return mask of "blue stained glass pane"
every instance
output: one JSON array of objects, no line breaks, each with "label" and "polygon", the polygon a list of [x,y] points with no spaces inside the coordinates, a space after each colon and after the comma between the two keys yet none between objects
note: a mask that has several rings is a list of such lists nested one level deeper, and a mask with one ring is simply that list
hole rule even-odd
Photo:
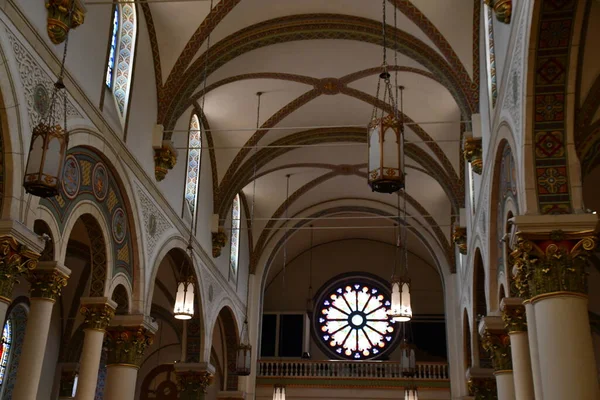
[{"label": "blue stained glass pane", "polygon": [[4,326],[1,345],[2,345],[2,352],[0,358],[0,386],[4,381],[4,379],[8,362],[11,344],[12,342],[12,324],[9,318]]},{"label": "blue stained glass pane", "polygon": [[230,264],[233,274],[237,275],[238,266],[239,250],[240,228],[240,223],[241,213],[240,206],[241,206],[239,194],[234,198],[232,209],[232,218],[231,241]]},{"label": "blue stained glass pane", "polygon": [[109,58],[107,67],[106,80],[106,84],[108,88],[112,88],[113,78],[113,72],[115,64],[115,56],[117,44],[118,37],[119,17],[118,7],[115,7],[113,19],[113,26],[110,49]]}]

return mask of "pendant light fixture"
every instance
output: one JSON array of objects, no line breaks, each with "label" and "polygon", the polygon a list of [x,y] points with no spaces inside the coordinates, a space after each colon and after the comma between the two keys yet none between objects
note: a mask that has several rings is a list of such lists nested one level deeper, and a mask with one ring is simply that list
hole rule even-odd
[{"label": "pendant light fixture", "polygon": [[[249,295],[250,287],[248,278],[248,283],[246,297],[246,313],[240,337],[240,343],[237,350],[236,365],[236,374],[240,376],[247,376],[251,374],[252,346],[250,342],[249,333],[248,321],[247,319],[249,303]],[[250,221],[250,229],[253,229],[255,208],[256,188],[257,156],[256,158],[257,147],[255,143],[254,152],[253,190]],[[259,129],[261,96],[263,92],[257,92],[257,114],[256,127]]]},{"label": "pendant light fixture", "polygon": [[[27,193],[43,198],[53,197],[58,195],[64,162],[68,145],[67,116],[67,95],[64,83],[65,65],[69,40],[69,34],[72,29],[67,29],[59,75],[53,88],[49,106],[41,112],[39,122],[33,129],[24,177],[23,186]],[[73,25],[73,15],[76,1],[72,1],[68,16],[69,25]],[[60,111],[58,105],[61,98],[63,103],[62,116],[64,126],[60,126],[60,116],[55,115]]]},{"label": "pendant light fixture", "polygon": [[[392,320],[398,322],[406,322],[412,320],[412,311],[410,293],[410,287],[411,281],[408,272],[407,226],[406,209],[406,193],[404,197],[403,224],[402,229],[404,233],[404,242],[400,243],[400,229],[397,229],[396,252],[396,262],[398,262],[400,245],[402,247],[404,256],[401,265],[401,273],[397,276],[395,267],[391,282],[392,296],[392,302],[389,314]],[[400,213],[400,196],[398,193],[397,204],[397,208],[398,216]]]},{"label": "pendant light fixture", "polygon": [[190,235],[187,250],[189,253],[189,266],[185,258],[182,261],[177,280],[177,291],[174,309],[174,318],[181,320],[188,320],[192,318],[194,314],[194,296],[193,251],[192,241],[194,228],[194,222],[196,218],[196,214],[196,208],[192,214],[192,216],[190,227]]},{"label": "pendant light fixture", "polygon": [[[377,102],[373,109],[370,122],[368,126],[368,184],[374,192],[393,193],[404,188],[405,178],[403,166],[404,150],[403,146],[404,128],[403,113],[399,116],[397,97],[394,98],[387,60],[386,4],[388,0],[383,0],[382,32],[383,42],[383,60],[377,86],[376,96]],[[385,108],[391,108],[390,112],[386,112]],[[397,47],[396,38],[395,40],[395,50]],[[397,51],[395,56],[397,61]]]},{"label": "pendant light fixture", "polygon": [[416,387],[417,386],[412,385],[412,386],[405,388],[405,395],[404,399],[407,400],[418,400],[418,391]]},{"label": "pendant light fixture", "polygon": [[415,347],[412,343],[412,337],[413,339],[411,323],[408,323],[403,323],[401,329],[402,327],[402,340],[400,346],[400,364],[402,377],[413,377],[416,372],[416,368]]}]

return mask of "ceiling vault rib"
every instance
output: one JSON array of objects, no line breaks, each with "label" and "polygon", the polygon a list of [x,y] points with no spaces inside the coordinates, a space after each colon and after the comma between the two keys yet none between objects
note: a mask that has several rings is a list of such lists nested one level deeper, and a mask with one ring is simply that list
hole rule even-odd
[{"label": "ceiling vault rib", "polygon": [[[164,124],[166,130],[172,129],[176,121],[189,105],[189,100],[195,89],[200,83],[203,76],[197,72],[207,63],[209,75],[229,61],[247,52],[266,46],[298,40],[335,39],[354,40],[381,45],[380,23],[369,19],[335,14],[309,14],[307,15],[293,15],[262,22],[243,29],[220,41],[212,47],[207,59],[205,53],[192,63],[185,73],[181,73],[178,82],[171,84],[161,100],[159,122]],[[475,95],[470,80],[466,82],[462,81],[455,71],[441,55],[417,38],[400,30],[392,31],[397,39],[389,44],[390,48],[397,43],[399,53],[404,54],[427,67],[442,81],[447,83],[453,95],[461,99],[459,103],[463,115],[468,116],[475,110]]]}]

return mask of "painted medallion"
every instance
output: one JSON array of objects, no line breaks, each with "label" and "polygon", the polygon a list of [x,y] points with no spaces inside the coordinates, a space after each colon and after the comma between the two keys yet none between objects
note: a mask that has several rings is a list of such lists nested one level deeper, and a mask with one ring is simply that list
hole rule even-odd
[{"label": "painted medallion", "polygon": [[99,201],[103,201],[106,197],[108,190],[109,185],[108,182],[108,174],[106,168],[103,163],[98,163],[94,168],[92,176],[92,183],[93,191],[95,196]]},{"label": "painted medallion", "polygon": [[80,169],[79,164],[77,160],[72,154],[66,157],[63,169],[62,185],[63,191],[66,197],[72,200],[76,197],[79,191],[81,179]]},{"label": "painted medallion", "polygon": [[122,208],[115,209],[112,219],[112,231],[114,239],[117,243],[122,243],[125,238],[126,234],[126,219]]}]

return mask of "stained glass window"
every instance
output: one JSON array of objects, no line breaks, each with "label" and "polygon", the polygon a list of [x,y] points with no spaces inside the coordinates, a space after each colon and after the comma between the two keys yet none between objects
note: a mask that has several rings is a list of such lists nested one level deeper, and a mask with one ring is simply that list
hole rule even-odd
[{"label": "stained glass window", "polygon": [[487,58],[486,62],[487,68],[488,88],[489,92],[491,107],[494,107],[497,99],[497,81],[496,72],[495,49],[494,41],[493,20],[493,12],[490,6],[486,6],[484,9],[484,22],[486,42],[486,54]]},{"label": "stained glass window", "polygon": [[112,88],[114,67],[115,63],[115,56],[118,38],[119,14],[119,7],[115,7],[113,20],[110,49],[106,75],[106,84],[108,88]]},{"label": "stained glass window", "polygon": [[356,280],[331,286],[321,294],[315,310],[315,333],[320,337],[322,346],[334,355],[340,358],[358,360],[376,358],[387,352],[396,336],[393,322],[388,318],[388,312],[391,305],[389,295],[373,282],[368,284]]},{"label": "stained glass window", "polygon": [[130,3],[116,5],[113,19],[110,49],[106,75],[106,84],[108,88],[112,90],[121,121],[125,121],[129,101],[133,68],[134,49],[136,40],[137,24],[135,5]]},{"label": "stained glass window", "polygon": [[197,199],[199,180],[201,156],[201,147],[202,143],[201,130],[199,119],[197,115],[193,114],[190,122],[188,142],[188,149],[187,168],[185,192],[185,199],[190,208],[192,215],[194,215]]},{"label": "stained glass window", "polygon": [[8,319],[5,324],[3,330],[1,342],[0,367],[0,385],[2,385],[4,381],[5,375],[10,353],[10,349],[12,341],[12,323],[10,319]]},{"label": "stained glass window", "polygon": [[241,213],[241,204],[239,194],[234,198],[232,209],[232,218],[231,241],[230,264],[232,274],[235,276],[237,275],[238,266],[240,233]]}]

